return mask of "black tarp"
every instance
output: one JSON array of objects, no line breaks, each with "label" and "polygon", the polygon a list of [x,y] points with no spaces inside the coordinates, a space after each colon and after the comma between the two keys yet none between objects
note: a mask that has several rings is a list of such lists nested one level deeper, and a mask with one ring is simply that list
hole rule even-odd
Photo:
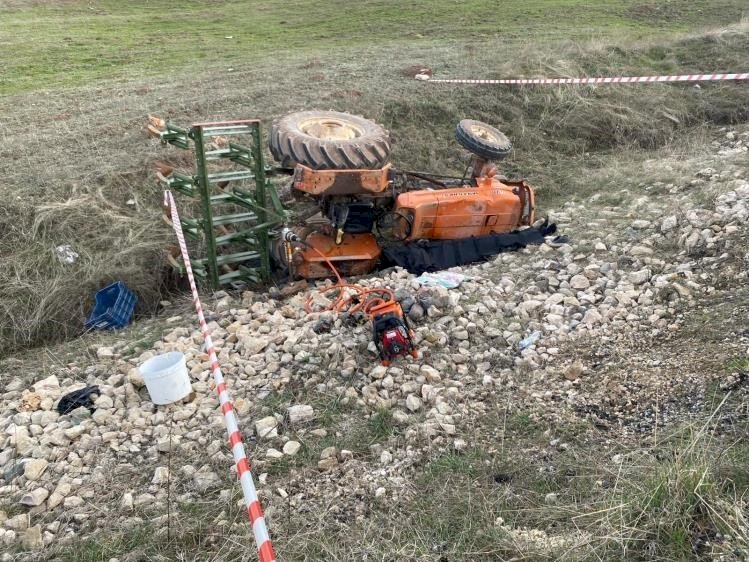
[{"label": "black tarp", "polygon": [[552,234],[556,231],[556,224],[544,223],[540,226],[503,234],[494,234],[457,240],[440,240],[420,241],[385,249],[383,253],[386,266],[400,266],[417,275],[427,271],[437,271],[484,260],[502,252],[518,250],[528,245],[543,243],[545,236]]}]

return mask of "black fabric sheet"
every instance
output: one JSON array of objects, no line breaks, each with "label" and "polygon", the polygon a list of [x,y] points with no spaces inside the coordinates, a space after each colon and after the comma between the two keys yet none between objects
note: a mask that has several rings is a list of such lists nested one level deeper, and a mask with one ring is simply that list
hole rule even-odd
[{"label": "black fabric sheet", "polygon": [[545,223],[540,226],[503,234],[495,234],[458,240],[439,240],[413,242],[405,245],[385,249],[383,253],[386,266],[400,266],[416,275],[429,271],[437,271],[484,260],[502,252],[518,250],[528,245],[544,243],[544,236],[552,234],[556,231],[556,225]]}]

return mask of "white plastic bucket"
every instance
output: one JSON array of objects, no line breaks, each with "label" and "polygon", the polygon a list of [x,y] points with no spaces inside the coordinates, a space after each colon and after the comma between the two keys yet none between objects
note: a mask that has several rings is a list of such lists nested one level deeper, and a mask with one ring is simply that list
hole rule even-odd
[{"label": "white plastic bucket", "polygon": [[180,352],[169,352],[152,357],[139,366],[139,370],[143,378],[149,394],[153,403],[159,405],[168,404],[186,397],[192,390],[191,384],[186,365],[186,360],[184,354]]}]

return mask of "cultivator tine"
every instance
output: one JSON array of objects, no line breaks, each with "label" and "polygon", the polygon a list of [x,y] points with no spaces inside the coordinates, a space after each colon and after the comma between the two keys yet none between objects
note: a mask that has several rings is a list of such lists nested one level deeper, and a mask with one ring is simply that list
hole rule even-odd
[{"label": "cultivator tine", "polygon": [[160,161],[155,161],[153,165],[159,178],[166,178],[172,175],[174,171],[174,167],[164,162]]},{"label": "cultivator tine", "polygon": [[161,137],[161,133],[166,130],[166,121],[160,118],[149,114],[148,117],[148,123],[146,128],[149,134],[152,136],[159,138]]},{"label": "cultivator tine", "polygon": [[229,145],[229,141],[227,137],[221,136],[217,136],[212,138],[211,142],[209,144],[209,149],[216,150],[225,148]]}]

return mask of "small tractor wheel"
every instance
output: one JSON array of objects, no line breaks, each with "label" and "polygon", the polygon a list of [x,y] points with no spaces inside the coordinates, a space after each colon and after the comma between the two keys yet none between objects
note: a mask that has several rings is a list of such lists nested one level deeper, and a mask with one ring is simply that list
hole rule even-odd
[{"label": "small tractor wheel", "polygon": [[479,121],[467,119],[463,119],[458,124],[456,128],[456,139],[460,145],[472,153],[482,158],[489,160],[500,160],[505,158],[511,151],[512,147],[512,143],[504,134],[494,127]]},{"label": "small tractor wheel", "polygon": [[390,152],[390,139],[388,131],[376,123],[358,116],[334,111],[303,111],[287,115],[277,120],[271,125],[269,137],[269,148],[275,159],[285,167],[293,167],[297,162],[315,170],[339,169],[374,169],[383,167],[387,163]]}]

